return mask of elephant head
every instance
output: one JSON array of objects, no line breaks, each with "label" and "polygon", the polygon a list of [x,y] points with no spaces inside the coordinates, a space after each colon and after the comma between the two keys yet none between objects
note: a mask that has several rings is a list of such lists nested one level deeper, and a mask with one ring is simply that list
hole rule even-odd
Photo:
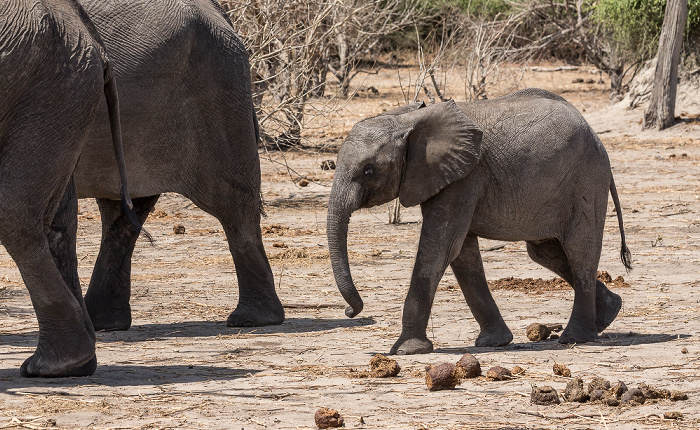
[{"label": "elephant head", "polygon": [[427,106],[421,103],[403,106],[357,123],[349,133],[338,154],[336,171],[328,206],[327,231],[331,262],[336,282],[341,293],[349,306],[345,312],[348,317],[353,317],[363,310],[363,302],[353,282],[350,272],[347,248],[348,225],[352,212],[360,208],[368,208],[388,202],[398,197],[402,205],[408,207],[420,204],[436,194],[449,184],[468,175],[479,161],[482,132],[462,111],[453,101]]}]

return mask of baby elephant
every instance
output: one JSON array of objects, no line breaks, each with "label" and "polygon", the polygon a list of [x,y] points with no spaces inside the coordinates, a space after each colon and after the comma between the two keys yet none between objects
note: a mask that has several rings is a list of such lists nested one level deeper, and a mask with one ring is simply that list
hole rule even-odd
[{"label": "baby elephant", "polygon": [[577,110],[558,95],[540,89],[525,89],[501,98],[457,104],[452,101],[433,105],[415,104],[398,108],[360,122],[353,127],[338,154],[337,167],[328,207],[327,232],[332,265],[338,288],[349,305],[345,314],[352,318],[362,310],[363,304],[351,277],[347,252],[347,230],[351,212],[381,204],[398,197],[403,206],[421,205],[423,224],[413,273],[403,312],[402,333],[390,352],[401,354],[429,353],[433,349],[426,330],[437,285],[449,264],[452,268],[470,309],[480,327],[476,346],[501,346],[510,343],[512,337],[488,288],[479,251],[478,237],[507,241],[526,241],[528,253],[533,260],[564,278],[575,290],[572,315],[558,342],[567,343],[591,341],[615,319],[621,307],[622,300],[596,279],[606,215],[608,191],[612,195],[620,228],[622,263],[630,269],[630,254],[625,242],[621,210],[607,154],[601,142]]}]

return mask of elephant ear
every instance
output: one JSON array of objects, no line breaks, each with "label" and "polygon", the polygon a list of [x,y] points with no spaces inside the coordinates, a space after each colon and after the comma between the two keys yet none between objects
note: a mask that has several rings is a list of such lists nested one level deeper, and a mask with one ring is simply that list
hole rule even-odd
[{"label": "elephant ear", "polygon": [[409,130],[406,136],[406,154],[399,194],[401,205],[408,207],[417,205],[425,201],[453,182],[467,176],[479,161],[482,136],[482,130],[467,117],[454,101],[448,101],[423,108],[401,115],[401,119],[407,121]]}]

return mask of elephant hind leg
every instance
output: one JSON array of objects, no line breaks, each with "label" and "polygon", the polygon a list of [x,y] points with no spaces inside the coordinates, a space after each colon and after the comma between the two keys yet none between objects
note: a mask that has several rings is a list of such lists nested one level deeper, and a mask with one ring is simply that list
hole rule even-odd
[{"label": "elephant hind leg", "polygon": [[[558,239],[549,239],[549,240],[538,242],[528,242],[527,247],[528,253],[532,260],[546,268],[548,268],[568,282],[575,290],[576,274],[563,247]],[[595,327],[597,332],[601,332],[610,325],[620,311],[622,303],[621,297],[611,291],[601,282],[595,279]]]},{"label": "elephant hind leg", "polygon": [[451,267],[458,282],[468,305],[473,315],[480,327],[480,333],[475,342],[476,346],[488,346],[493,347],[506,345],[512,341],[513,337],[511,332],[506,325],[488,287],[479,250],[478,238],[472,235],[468,235],[457,258],[451,263]]},{"label": "elephant hind leg", "polygon": [[273,274],[263,244],[260,223],[261,217],[259,191],[239,186],[235,187],[227,187],[223,195],[193,195],[187,196],[199,207],[219,220],[225,232],[235,268],[239,290],[238,304],[227,319],[227,327],[246,327],[276,325],[281,324],[285,318],[285,311],[275,289]]},{"label": "elephant hind leg", "polygon": [[[130,286],[131,260],[135,246],[140,233],[125,216],[120,201],[107,199],[97,199],[102,219],[102,236],[100,249],[88,289],[85,296],[85,301],[89,315],[95,330],[105,330],[109,331],[126,330],[130,327],[132,321],[130,303]],[[146,219],[158,200],[159,195],[133,199],[134,208],[141,224],[145,223]]]}]

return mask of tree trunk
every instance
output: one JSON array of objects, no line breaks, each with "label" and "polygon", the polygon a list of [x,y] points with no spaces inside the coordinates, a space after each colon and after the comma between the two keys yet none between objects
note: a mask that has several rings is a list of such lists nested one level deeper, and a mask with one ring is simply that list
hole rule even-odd
[{"label": "tree trunk", "polygon": [[674,112],[676,97],[676,90],[678,79],[678,67],[683,34],[686,24],[688,12],[688,0],[668,0],[660,38],[655,75],[649,107],[645,113],[643,129],[655,127],[662,130],[673,125],[675,117]]}]

